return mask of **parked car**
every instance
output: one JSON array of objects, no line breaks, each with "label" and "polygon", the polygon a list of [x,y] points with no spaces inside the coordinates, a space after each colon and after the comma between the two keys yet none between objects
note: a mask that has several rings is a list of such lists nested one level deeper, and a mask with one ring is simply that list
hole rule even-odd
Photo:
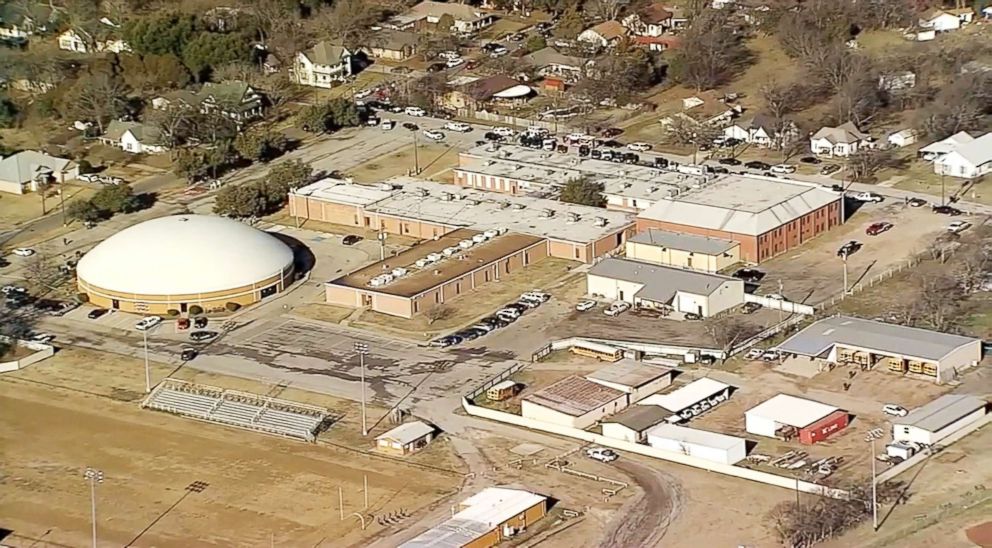
[{"label": "parked car", "polygon": [[837,193],[841,193],[845,192],[845,188],[843,185],[839,184],[834,184],[830,186],[830,190],[833,192]]},{"label": "parked car", "polygon": [[459,66],[465,63],[465,59],[461,58],[449,59],[445,64],[447,68],[454,68]]},{"label": "parked car", "polygon": [[652,145],[642,142],[634,142],[627,145],[627,149],[637,152],[645,152],[651,149]]},{"label": "parked car", "polygon": [[412,71],[413,70],[408,67],[402,66],[398,66],[400,67],[395,67],[390,70],[391,73],[396,74],[408,74],[412,72]]},{"label": "parked car", "polygon": [[519,318],[522,313],[522,311],[516,308],[512,308],[508,306],[496,311],[496,315],[503,317],[511,317],[514,319]]},{"label": "parked car", "polygon": [[862,243],[852,240],[847,242],[840,247],[837,252],[837,257],[846,257],[858,251],[862,247]]},{"label": "parked car", "polygon": [[747,302],[742,306],[741,311],[744,314],[751,314],[762,308],[761,304],[754,302]]},{"label": "parked car", "polygon": [[952,216],[957,216],[962,214],[962,211],[952,206],[946,205],[940,205],[938,206],[934,206],[932,209],[934,213],[942,214]]},{"label": "parked car", "polygon": [[617,316],[621,314],[630,309],[631,305],[624,301],[618,301],[611,304],[604,312],[607,316]]},{"label": "parked car", "polygon": [[912,198],[907,201],[909,206],[914,207],[921,207],[927,204],[926,200],[919,198]]},{"label": "parked car", "polygon": [[523,299],[536,300],[542,303],[551,299],[551,295],[547,293],[535,290],[521,294],[520,298]]},{"label": "parked car", "polygon": [[460,54],[456,51],[448,50],[449,51],[444,51],[438,54],[438,57],[445,60],[449,60],[456,59],[460,58]]},{"label": "parked car", "polygon": [[601,448],[598,447],[594,448],[590,448],[586,450],[586,457],[606,463],[612,462],[618,459],[618,454],[612,450],[607,448]]},{"label": "parked car", "polygon": [[908,414],[908,410],[901,406],[893,404],[885,404],[882,408],[883,413],[893,416],[899,417],[903,417]]},{"label": "parked car", "polygon": [[93,174],[81,174],[76,178],[81,181],[92,183],[99,182],[100,178],[99,175]]},{"label": "parked car", "polygon": [[469,132],[472,130],[472,126],[467,123],[461,122],[447,122],[443,127],[444,129],[452,131],[461,132]]},{"label": "parked car", "polygon": [[508,320],[499,316],[494,314],[494,315],[483,318],[480,323],[494,326],[496,329],[506,327],[511,324],[513,320]]},{"label": "parked car", "polygon": [[438,141],[443,140],[445,136],[444,133],[436,130],[428,130],[423,131],[424,136],[431,140]]},{"label": "parked car", "polygon": [[354,245],[363,239],[360,235],[349,234],[342,238],[342,244],[346,246],[350,246]]},{"label": "parked car", "polygon": [[946,227],[948,232],[956,234],[964,231],[972,226],[970,222],[964,221],[953,221]]},{"label": "parked car", "polygon": [[813,165],[818,165],[822,163],[822,160],[813,156],[807,156],[800,158],[800,162]]},{"label": "parked car", "polygon": [[135,324],[135,329],[140,331],[144,331],[152,328],[162,323],[162,318],[158,316],[147,316]]},{"label": "parked car", "polygon": [[98,308],[91,311],[87,314],[87,318],[95,320],[107,314],[110,310],[102,308]]},{"label": "parked car", "polygon": [[393,120],[387,119],[381,121],[380,128],[385,131],[392,130],[396,124]]},{"label": "parked car", "polygon": [[416,131],[420,128],[415,124],[410,122],[406,122],[402,124],[402,127],[410,131]]},{"label": "parked car", "polygon": [[3,295],[22,294],[28,293],[26,289],[22,287],[13,285],[6,285],[1,288],[0,287],[0,291]]},{"label": "parked car", "polygon": [[590,310],[596,306],[596,302],[591,300],[583,300],[576,304],[575,309],[578,311],[582,312]]},{"label": "parked car", "polygon": [[505,309],[517,310],[518,314],[522,314],[534,306],[528,306],[523,304],[516,302],[504,306],[504,310]]},{"label": "parked car", "polygon": [[419,107],[409,106],[404,109],[404,113],[407,115],[417,117],[422,117],[426,115],[426,111]]},{"label": "parked car", "polygon": [[751,268],[740,268],[731,275],[734,277],[749,283],[757,283],[761,281],[765,275],[765,273],[757,269]]},{"label": "parked car", "polygon": [[456,345],[462,342],[464,340],[462,338],[456,335],[449,335],[433,339],[435,340],[430,341],[429,346],[435,347],[444,348]]},{"label": "parked car", "polygon": [[719,164],[725,165],[736,166],[741,165],[741,161],[734,158],[727,157],[725,158],[721,158],[717,160]]},{"label": "parked car", "polygon": [[868,226],[866,230],[866,234],[870,236],[878,235],[891,229],[894,225],[888,222],[876,222]]},{"label": "parked car", "polygon": [[212,339],[217,337],[219,333],[215,331],[209,331],[201,330],[199,331],[193,331],[189,336],[190,340],[196,342],[200,342]]},{"label": "parked car", "polygon": [[878,203],[882,202],[885,199],[880,195],[875,193],[869,192],[860,192],[852,196],[853,199],[863,202]]},{"label": "parked car", "polygon": [[36,251],[31,248],[22,247],[13,249],[12,254],[22,257],[27,257],[33,255]]},{"label": "parked car", "polygon": [[46,344],[50,342],[55,339],[55,335],[50,334],[46,333],[35,333],[30,337],[30,341],[32,342]]},{"label": "parked car", "polygon": [[181,361],[186,362],[193,360],[199,354],[196,350],[190,347],[182,347],[180,357]]},{"label": "parked car", "polygon": [[775,173],[784,174],[790,174],[796,172],[796,167],[792,165],[788,164],[779,164],[771,166],[771,172]]},{"label": "parked car", "polygon": [[829,164],[820,169],[820,174],[825,175],[830,175],[840,170],[841,166],[838,164]]},{"label": "parked car", "polygon": [[492,132],[504,138],[511,138],[515,134],[514,130],[508,127],[493,127]]},{"label": "parked car", "polygon": [[204,316],[198,316],[193,321],[193,327],[198,329],[202,329],[206,327],[208,323],[208,318]]},{"label": "parked car", "polygon": [[481,330],[486,333],[492,332],[498,328],[495,324],[485,323],[480,322],[479,324],[472,325],[469,329]]},{"label": "parked car", "polygon": [[454,335],[460,338],[464,341],[469,341],[474,340],[480,337],[486,333],[481,330],[470,328],[456,332]]},{"label": "parked car", "polygon": [[781,357],[781,353],[777,350],[773,349],[769,349],[762,352],[761,359],[764,361],[778,361]]},{"label": "parked car", "polygon": [[750,348],[744,356],[745,359],[756,360],[760,359],[764,352],[764,350],[759,348]]},{"label": "parked car", "polygon": [[691,312],[687,312],[683,314],[683,318],[688,321],[697,321],[702,320],[702,316],[700,314]]},{"label": "parked car", "polygon": [[439,72],[444,71],[447,67],[446,63],[433,63],[426,68],[427,73],[435,73]]},{"label": "parked car", "polygon": [[744,164],[744,166],[749,169],[751,169],[763,171],[770,170],[771,165],[764,162],[758,161],[750,161]]},{"label": "parked car", "polygon": [[527,309],[531,309],[536,308],[540,306],[541,302],[537,300],[523,299],[519,299],[515,304],[523,306]]},{"label": "parked car", "polygon": [[621,135],[623,133],[623,129],[613,127],[604,129],[601,133],[602,137],[611,138]]}]

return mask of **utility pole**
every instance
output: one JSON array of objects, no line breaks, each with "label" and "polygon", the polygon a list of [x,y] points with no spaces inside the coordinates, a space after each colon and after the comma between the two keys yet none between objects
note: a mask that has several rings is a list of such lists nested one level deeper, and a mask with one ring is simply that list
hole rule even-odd
[{"label": "utility pole", "polygon": [[[782,301],[784,301],[784,285],[782,280],[778,278],[778,294],[782,297]],[[779,302],[779,323],[783,322],[783,302]]]},{"label": "utility pole", "polygon": [[369,348],[367,343],[356,341],[354,344],[354,350],[358,353],[360,360],[360,369],[361,395],[362,435],[367,437],[368,431],[367,426],[365,380],[365,356],[368,352]]},{"label": "utility pole", "polygon": [[945,178],[943,169],[942,168],[940,176],[941,188],[941,206],[945,205]]},{"label": "utility pole", "polygon": [[380,261],[385,261],[385,244],[387,237],[387,233],[380,231],[377,235],[377,239],[379,240],[380,246]]},{"label": "utility pole", "polygon": [[338,489],[339,493],[339,507],[340,519],[342,522],[344,518],[343,499],[343,491],[340,485]]},{"label": "utility pole", "polygon": [[364,487],[363,485],[364,499],[364,510],[367,510],[369,506],[368,497],[368,479],[367,474],[363,474],[363,481]]},{"label": "utility pole", "polygon": [[150,393],[151,387],[150,371],[148,351],[148,331],[153,328],[147,328],[142,331],[143,335],[144,358],[146,394]]},{"label": "utility pole", "polygon": [[871,450],[871,463],[872,485],[872,505],[873,531],[876,533],[879,527],[878,518],[877,486],[875,441],[883,436],[882,429],[877,428],[868,432],[865,437],[865,441],[870,444]]},{"label": "utility pole", "polygon": [[415,167],[414,175],[419,175],[420,171],[419,163],[418,144],[417,137],[417,133],[413,132],[414,151]]},{"label": "utility pole", "polygon": [[91,490],[91,511],[92,533],[92,544],[93,548],[97,548],[97,530],[95,489],[97,483],[102,483],[104,476],[103,472],[99,470],[87,467],[84,472],[84,478],[89,481]]},{"label": "utility pole", "polygon": [[842,256],[843,264],[843,295],[849,295],[849,282],[848,275],[849,277],[848,266],[848,254],[844,253]]}]

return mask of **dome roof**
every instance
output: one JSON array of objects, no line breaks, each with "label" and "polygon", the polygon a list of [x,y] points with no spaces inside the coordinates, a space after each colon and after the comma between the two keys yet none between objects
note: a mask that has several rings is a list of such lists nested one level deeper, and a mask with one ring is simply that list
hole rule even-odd
[{"label": "dome roof", "polygon": [[253,284],[278,274],[293,262],[294,254],[286,244],[269,234],[237,221],[217,216],[195,215],[177,215],[150,220],[130,227],[101,242],[83,257],[77,265],[77,276],[87,284],[110,291],[146,295],[186,295],[228,290]]}]

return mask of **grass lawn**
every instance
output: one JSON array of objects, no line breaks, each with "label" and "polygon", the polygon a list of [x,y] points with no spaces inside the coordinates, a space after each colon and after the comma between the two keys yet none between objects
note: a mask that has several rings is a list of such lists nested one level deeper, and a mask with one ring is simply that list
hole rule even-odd
[{"label": "grass lawn", "polygon": [[333,323],[339,323],[353,313],[355,309],[327,304],[317,303],[308,303],[294,309],[294,313],[311,319]]},{"label": "grass lawn", "polygon": [[491,26],[485,29],[479,34],[479,38],[492,39],[498,39],[509,34],[515,33],[532,25],[526,22],[504,18],[500,18]]},{"label": "grass lawn", "polygon": [[546,288],[562,280],[566,273],[579,264],[573,261],[549,257],[497,281],[486,284],[474,292],[466,294],[445,305],[449,312],[447,316],[430,324],[425,314],[418,315],[411,319],[406,319],[370,311],[364,313],[352,324],[356,326],[389,331],[411,338],[427,340],[438,334],[454,330],[488,315],[502,305],[515,299],[522,293],[535,288]]},{"label": "grass lawn", "polygon": [[[0,229],[8,229],[19,225],[25,222],[41,216],[42,208],[40,196],[36,193],[33,192],[21,195],[5,193],[0,193]],[[66,205],[76,200],[87,199],[95,193],[94,189],[67,183],[65,190],[65,201]],[[48,212],[59,211],[61,203],[59,196],[50,196],[46,199],[45,207]]]},{"label": "grass lawn", "polygon": [[869,30],[858,35],[856,40],[861,49],[873,54],[881,53],[897,47],[903,47],[913,44],[903,38],[902,33],[897,30]]},{"label": "grass lawn", "polygon": [[416,155],[412,144],[402,148],[390,154],[365,163],[347,173],[358,182],[363,183],[378,182],[396,176],[405,175],[411,172],[419,165],[422,177],[429,178],[456,166],[458,162],[458,151],[455,147],[437,143],[423,143],[418,141]]}]

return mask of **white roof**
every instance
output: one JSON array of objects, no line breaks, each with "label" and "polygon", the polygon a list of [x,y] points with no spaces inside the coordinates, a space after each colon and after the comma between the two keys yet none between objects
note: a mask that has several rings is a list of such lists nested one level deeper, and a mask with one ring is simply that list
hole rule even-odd
[{"label": "white roof", "polygon": [[646,432],[649,444],[652,438],[662,438],[690,444],[726,450],[731,449],[745,443],[745,439],[714,432],[667,424],[659,424]]},{"label": "white roof", "polygon": [[420,421],[415,421],[400,425],[376,437],[376,440],[385,439],[395,441],[401,444],[409,444],[434,432],[435,428],[427,423]]},{"label": "white roof", "polygon": [[89,285],[111,291],[141,295],[186,295],[228,290],[247,286],[279,274],[294,261],[294,253],[288,246],[274,236],[237,221],[217,216],[197,215],[176,215],[151,220],[130,227],[101,242],[82,258],[77,267],[77,276]]},{"label": "white roof", "polygon": [[502,523],[507,521],[546,500],[546,497],[525,491],[505,488],[492,487],[487,488],[467,499],[461,505],[464,509],[442,523],[401,545],[402,548],[460,548],[494,529]]},{"label": "white roof", "polygon": [[533,92],[533,89],[528,86],[520,84],[494,94],[493,97],[500,98],[511,98],[524,97]]},{"label": "white roof", "polygon": [[920,149],[920,152],[924,154],[946,154],[950,152],[960,145],[971,142],[975,138],[966,132],[962,131],[944,139],[930,144]]},{"label": "white roof", "polygon": [[341,179],[331,178],[326,178],[294,190],[293,194],[327,200],[346,205],[365,206],[387,198],[393,194],[392,190],[388,190],[369,185],[357,185]]},{"label": "white roof", "polygon": [[780,424],[791,426],[797,428],[803,428],[825,417],[839,409],[833,406],[806,399],[784,394],[780,394],[745,412],[745,416],[753,416],[768,419]]},{"label": "white roof", "polygon": [[709,398],[729,389],[730,385],[708,378],[704,377],[666,394],[655,394],[636,403],[643,405],[658,405],[672,412],[677,413],[705,399]]},{"label": "white roof", "polygon": [[944,157],[937,160],[938,163],[945,163],[949,161],[953,155],[961,158],[969,164],[977,167],[992,162],[992,131],[982,136],[969,142],[957,145]]}]

